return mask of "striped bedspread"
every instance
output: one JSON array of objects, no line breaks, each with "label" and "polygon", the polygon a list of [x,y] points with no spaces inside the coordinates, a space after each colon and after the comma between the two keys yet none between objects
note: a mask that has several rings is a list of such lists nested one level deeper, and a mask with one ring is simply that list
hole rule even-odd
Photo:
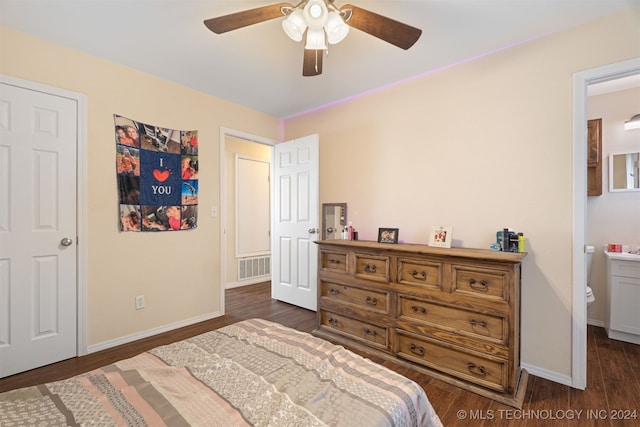
[{"label": "striped bedspread", "polygon": [[326,426],[438,426],[442,425],[420,386],[404,377],[338,346],[310,335],[264,320],[252,319],[171,344],[69,379],[7,392],[0,395],[0,426],[40,425],[151,426]]}]

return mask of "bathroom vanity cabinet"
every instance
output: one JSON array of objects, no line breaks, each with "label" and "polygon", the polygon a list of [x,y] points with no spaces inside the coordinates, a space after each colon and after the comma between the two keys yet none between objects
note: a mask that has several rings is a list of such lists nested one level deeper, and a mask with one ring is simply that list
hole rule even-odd
[{"label": "bathroom vanity cabinet", "polygon": [[605,328],[609,338],[633,343],[640,344],[640,255],[605,252],[607,268],[606,309]]},{"label": "bathroom vanity cabinet", "polygon": [[390,244],[360,241],[326,240],[319,242],[318,302],[316,335],[366,353],[371,353],[508,405],[521,408],[529,375],[520,367],[520,296],[521,262],[526,254],[463,248],[441,248],[412,244]]}]

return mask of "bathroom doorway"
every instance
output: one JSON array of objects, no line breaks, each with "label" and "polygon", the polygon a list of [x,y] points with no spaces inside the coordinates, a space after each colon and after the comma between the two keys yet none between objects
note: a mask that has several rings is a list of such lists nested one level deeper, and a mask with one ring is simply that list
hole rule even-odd
[{"label": "bathroom doorway", "polygon": [[587,91],[589,86],[618,79],[640,73],[640,58],[625,61],[575,73],[574,78],[573,147],[573,251],[572,258],[573,280],[572,287],[573,291],[572,324],[572,387],[582,389],[586,387],[586,342],[587,321],[585,288],[586,274],[585,247],[587,243],[587,160],[586,156],[587,126]]}]

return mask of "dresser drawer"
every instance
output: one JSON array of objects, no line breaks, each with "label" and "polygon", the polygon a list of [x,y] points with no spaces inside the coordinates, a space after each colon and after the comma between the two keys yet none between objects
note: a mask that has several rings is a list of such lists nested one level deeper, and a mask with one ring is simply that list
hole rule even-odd
[{"label": "dresser drawer", "polygon": [[398,341],[398,356],[476,384],[485,387],[502,392],[507,390],[508,361],[500,359],[490,359],[474,354],[468,353],[458,348],[446,346],[434,341],[426,340],[402,330],[397,330],[396,336]]},{"label": "dresser drawer", "polygon": [[321,257],[320,268],[326,270],[334,272],[343,273],[347,273],[347,253],[332,252],[323,250],[319,253],[321,253]]},{"label": "dresser drawer", "polygon": [[374,325],[333,313],[322,310],[320,312],[321,325],[330,329],[334,332],[341,334],[360,341],[363,341],[372,346],[381,348],[386,350],[388,347],[388,331],[387,327]]},{"label": "dresser drawer", "polygon": [[383,256],[365,255],[356,253],[354,254],[355,260],[355,276],[361,278],[383,282],[390,282],[390,258]]},{"label": "dresser drawer", "polygon": [[442,289],[442,263],[400,258],[398,261],[398,283],[423,286],[429,288],[438,289]]},{"label": "dresser drawer", "polygon": [[388,293],[369,290],[347,285],[341,285],[322,281],[320,285],[320,293],[321,297],[354,305],[370,310],[388,313],[388,307],[389,297]]},{"label": "dresser drawer", "polygon": [[418,300],[406,296],[398,295],[398,318],[412,320],[440,327],[458,333],[480,339],[506,344],[508,335],[508,318],[474,312]]},{"label": "dresser drawer", "polygon": [[510,272],[505,270],[482,268],[478,268],[454,264],[452,267],[452,292],[458,294],[494,300],[500,300],[509,301],[509,293],[508,295]]}]

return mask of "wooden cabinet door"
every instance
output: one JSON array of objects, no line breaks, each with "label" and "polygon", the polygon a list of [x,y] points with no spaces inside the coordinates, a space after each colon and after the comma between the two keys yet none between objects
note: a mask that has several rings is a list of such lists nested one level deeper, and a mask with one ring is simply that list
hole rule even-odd
[{"label": "wooden cabinet door", "polygon": [[588,196],[598,196],[602,195],[602,146],[601,142],[602,130],[602,119],[588,120],[587,154],[587,186]]}]

